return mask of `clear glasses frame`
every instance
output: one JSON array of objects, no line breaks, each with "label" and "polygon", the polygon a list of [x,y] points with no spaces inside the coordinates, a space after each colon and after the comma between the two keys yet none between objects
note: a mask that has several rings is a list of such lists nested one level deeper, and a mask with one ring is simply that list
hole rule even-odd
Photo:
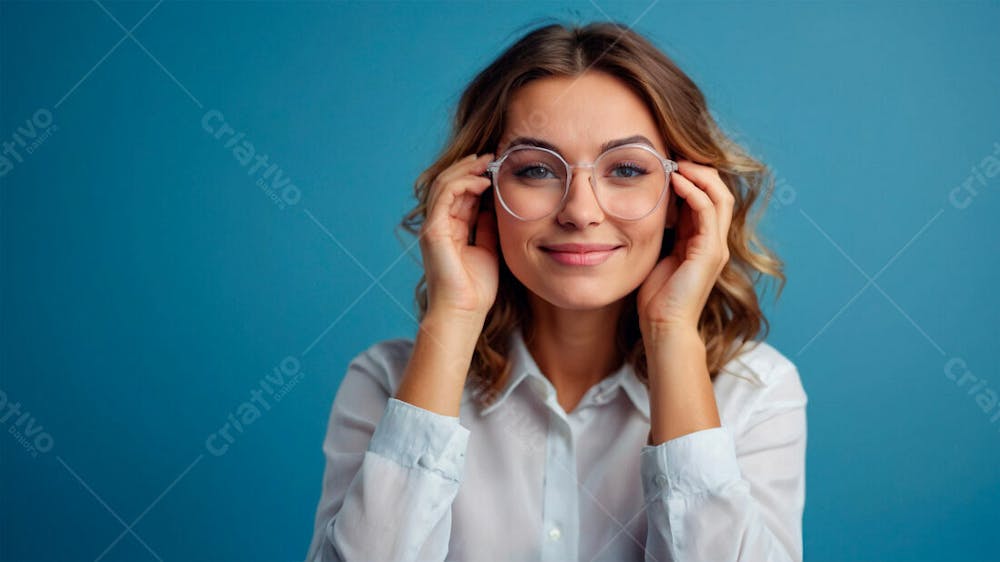
[{"label": "clear glasses frame", "polygon": [[[492,186],[505,210],[513,216],[524,221],[533,221],[545,219],[551,216],[561,209],[569,193],[569,188],[573,178],[573,170],[579,168],[591,168],[589,180],[594,196],[602,210],[607,214],[623,220],[632,221],[641,220],[653,212],[659,206],[667,192],[671,174],[679,169],[677,162],[664,157],[655,148],[643,143],[630,143],[609,149],[598,156],[593,162],[585,163],[569,164],[559,153],[549,149],[532,145],[519,144],[508,148],[501,157],[487,164],[486,171],[492,180]],[[638,148],[646,150],[655,156],[662,164],[665,175],[664,185],[656,204],[645,214],[636,218],[623,218],[607,210],[602,203],[597,191],[594,169],[597,163],[608,154],[615,151],[627,147]],[[553,155],[566,166],[566,180],[560,201],[550,213],[536,219],[525,219],[513,211],[504,200],[502,194],[497,185],[498,172],[503,163],[511,153],[521,149],[529,149],[543,151]]]}]

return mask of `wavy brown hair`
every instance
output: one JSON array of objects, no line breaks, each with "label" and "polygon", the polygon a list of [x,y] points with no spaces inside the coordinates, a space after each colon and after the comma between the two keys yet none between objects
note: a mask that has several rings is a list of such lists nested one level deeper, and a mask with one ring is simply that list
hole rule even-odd
[{"label": "wavy brown hair", "polygon": [[[414,188],[417,205],[404,216],[400,226],[417,237],[426,218],[429,188],[434,179],[448,166],[470,154],[495,153],[505,127],[506,109],[516,89],[530,81],[547,76],[577,76],[586,71],[601,71],[617,77],[644,100],[656,123],[669,155],[715,168],[736,199],[728,239],[730,258],[712,290],[698,322],[699,333],[706,345],[708,369],[713,378],[762,331],[765,338],[770,326],[759,305],[755,287],[763,275],[780,281],[775,300],[785,285],[782,261],[762,243],[755,228],[774,188],[774,176],[767,167],[724,134],[710,114],[703,93],[677,65],[647,39],[618,22],[596,22],[582,26],[551,23],[529,31],[474,77],[462,94],[455,113],[450,136],[435,162],[417,177]],[[482,406],[494,401],[509,375],[508,353],[509,336],[520,325],[530,342],[532,321],[525,286],[509,271],[498,245],[500,273],[498,293],[477,343],[468,377]],[[647,363],[636,310],[636,289],[627,296],[617,333],[618,350],[632,366],[641,381],[648,385]],[[426,275],[416,285],[415,298],[421,320],[427,312]],[[661,257],[671,253],[674,243],[674,229],[666,229]],[[484,205],[492,205],[492,193],[488,189],[481,198]],[[759,211],[750,212],[761,194]]]}]

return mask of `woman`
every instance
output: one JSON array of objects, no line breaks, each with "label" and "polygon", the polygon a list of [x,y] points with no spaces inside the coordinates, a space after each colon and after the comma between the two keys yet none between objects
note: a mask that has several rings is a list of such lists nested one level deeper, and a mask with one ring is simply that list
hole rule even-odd
[{"label": "woman", "polygon": [[767,327],[753,285],[764,274],[784,282],[781,261],[758,241],[749,212],[758,195],[774,184],[766,169],[724,136],[709,114],[702,93],[688,77],[646,39],[617,23],[595,23],[578,29],[549,24],[527,34],[475,77],[461,97],[450,141],[440,157],[416,182],[417,205],[402,224],[418,237],[426,274],[416,288],[421,321],[416,338],[381,341],[355,357],[335,398],[324,447],[327,463],[308,560],[614,560],[755,561],[801,560],[807,399],[794,364],[756,335]]}]

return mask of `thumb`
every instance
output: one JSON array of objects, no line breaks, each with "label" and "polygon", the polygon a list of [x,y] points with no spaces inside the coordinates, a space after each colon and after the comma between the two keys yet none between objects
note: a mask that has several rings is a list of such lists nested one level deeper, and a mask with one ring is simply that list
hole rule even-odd
[{"label": "thumb", "polygon": [[659,261],[648,275],[641,286],[637,297],[639,306],[643,309],[649,304],[649,302],[667,282],[677,269],[680,263],[677,257],[673,255],[669,255]]}]

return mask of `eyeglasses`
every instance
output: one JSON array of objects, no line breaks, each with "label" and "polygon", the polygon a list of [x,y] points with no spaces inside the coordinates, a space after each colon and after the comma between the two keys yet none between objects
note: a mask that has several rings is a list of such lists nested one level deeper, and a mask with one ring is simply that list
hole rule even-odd
[{"label": "eyeglasses", "polygon": [[561,207],[568,194],[574,168],[591,168],[590,183],[600,206],[605,213],[623,220],[638,220],[650,214],[660,203],[668,189],[670,173],[678,170],[677,163],[660,155],[654,148],[642,143],[632,143],[613,148],[603,153],[592,163],[569,164],[556,151],[529,145],[517,145],[510,148],[498,159],[489,163],[486,169],[490,176],[501,203],[510,214],[524,221],[540,220],[551,215]]}]

